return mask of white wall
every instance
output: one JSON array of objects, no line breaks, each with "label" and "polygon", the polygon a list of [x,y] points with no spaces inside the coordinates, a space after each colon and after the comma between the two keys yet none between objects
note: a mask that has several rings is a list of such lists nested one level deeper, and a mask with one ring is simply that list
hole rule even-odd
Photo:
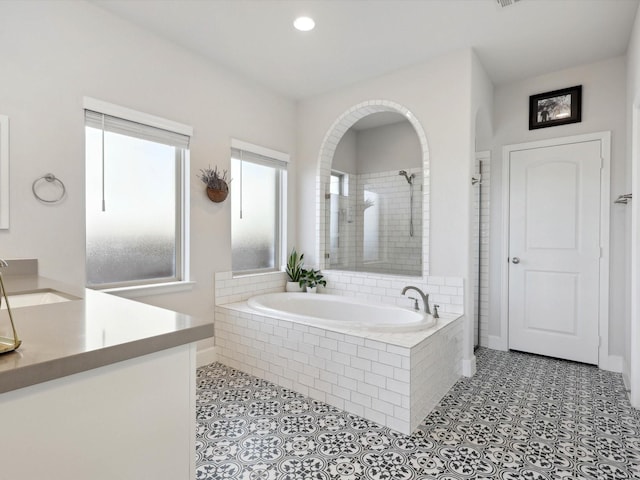
[{"label": "white wall", "polygon": [[331,167],[343,173],[357,174],[357,134],[355,130],[349,129],[344,135],[337,146],[334,155],[334,161]]},{"label": "white wall", "polygon": [[390,171],[394,168],[400,169],[421,168],[422,164],[422,150],[419,139],[411,123],[407,121],[357,131],[357,169],[358,174]]},{"label": "white wall", "polygon": [[625,382],[631,391],[631,404],[640,409],[640,244],[640,209],[638,205],[638,198],[640,194],[640,172],[639,168],[640,150],[640,16],[637,13],[627,53],[627,101],[626,105],[627,137],[627,152],[626,173],[630,179],[630,188],[635,199],[630,205],[630,231],[628,235],[630,253],[629,266],[626,277],[629,281],[630,313],[625,319],[625,339],[623,359],[623,374]]},{"label": "white wall", "polygon": [[[351,107],[367,100],[382,99],[395,102],[408,108],[422,125],[427,137],[431,167],[431,226],[432,230],[431,241],[431,275],[464,276],[467,266],[467,229],[468,206],[465,201],[468,197],[467,180],[470,147],[469,102],[470,51],[460,51],[419,66],[403,70],[323,95],[301,101],[298,106],[299,214],[298,219],[300,249],[309,252],[309,264],[314,263],[315,225],[315,183],[320,147],[325,135],[335,120]],[[450,202],[452,197],[463,201]]]},{"label": "white wall", "polygon": [[[76,1],[2,1],[0,7],[0,113],[10,116],[11,176],[11,229],[0,231],[0,257],[38,257],[42,275],[74,284],[84,284],[84,139],[83,96],[89,96],[194,126],[191,150],[191,274],[197,284],[192,292],[143,298],[147,302],[195,315],[213,315],[213,272],[231,270],[230,239],[230,203],[214,204],[207,199],[203,185],[194,175],[208,165],[229,169],[230,136],[291,154],[289,241],[295,244],[295,107],[294,103],[215,66],[199,57],[117,18],[89,3]],[[31,182],[49,171],[66,183],[68,195],[60,205],[44,205],[36,201],[31,192]]]},{"label": "white wall", "polygon": [[[601,131],[612,131],[611,172],[610,287],[609,334],[609,355],[622,355],[624,350],[624,322],[628,315],[625,280],[625,272],[628,259],[625,253],[626,234],[625,225],[626,207],[612,204],[619,194],[628,193],[629,187],[625,164],[625,141],[626,136],[625,117],[626,102],[625,87],[626,71],[624,57],[617,57],[605,61],[581,66],[496,87],[495,94],[494,129],[491,195],[491,231],[501,233],[502,211],[502,146],[506,145]],[[530,95],[567,87],[583,84],[582,122],[566,125],[528,131],[528,101]],[[490,274],[491,293],[489,335],[499,336],[500,314],[500,271],[501,265],[500,234],[491,237]]]}]

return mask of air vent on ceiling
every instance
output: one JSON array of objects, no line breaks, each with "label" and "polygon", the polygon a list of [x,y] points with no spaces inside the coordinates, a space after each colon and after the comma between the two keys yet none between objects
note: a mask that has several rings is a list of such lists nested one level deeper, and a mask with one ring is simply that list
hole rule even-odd
[{"label": "air vent on ceiling", "polygon": [[496,2],[500,8],[504,8],[515,4],[516,3],[517,3],[523,0],[496,0]]}]

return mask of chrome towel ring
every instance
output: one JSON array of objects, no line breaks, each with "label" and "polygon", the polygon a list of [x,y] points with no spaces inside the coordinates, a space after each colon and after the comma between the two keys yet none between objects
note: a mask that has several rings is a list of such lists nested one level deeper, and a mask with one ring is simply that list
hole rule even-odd
[{"label": "chrome towel ring", "polygon": [[[63,182],[52,173],[49,173],[35,180],[32,185],[32,191],[35,197],[40,201],[46,203],[51,203],[51,204],[60,202],[64,197],[66,193],[66,188]],[[37,184],[43,180],[47,181],[45,182],[53,183],[55,182],[61,189],[61,193],[57,198],[49,200],[41,197],[36,190]]]}]

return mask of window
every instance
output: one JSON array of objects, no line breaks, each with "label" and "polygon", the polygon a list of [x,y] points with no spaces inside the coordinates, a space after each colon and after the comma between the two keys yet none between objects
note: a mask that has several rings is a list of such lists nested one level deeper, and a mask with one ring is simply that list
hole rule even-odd
[{"label": "window", "polygon": [[86,178],[86,264],[87,286],[104,288],[163,283],[185,280],[186,264],[185,251],[186,220],[185,181],[187,183],[189,134],[190,128],[148,115],[85,98]]},{"label": "window", "polygon": [[349,192],[348,185],[348,181],[349,175],[345,173],[333,170],[330,176],[330,194],[332,194],[344,196],[348,196]]},{"label": "window", "polygon": [[284,236],[286,221],[284,210],[286,203],[286,179],[288,155],[239,141],[233,139],[231,153],[231,176],[234,184],[231,189],[232,213],[232,268],[234,272],[246,273],[279,270],[283,256],[283,247],[286,243]]}]

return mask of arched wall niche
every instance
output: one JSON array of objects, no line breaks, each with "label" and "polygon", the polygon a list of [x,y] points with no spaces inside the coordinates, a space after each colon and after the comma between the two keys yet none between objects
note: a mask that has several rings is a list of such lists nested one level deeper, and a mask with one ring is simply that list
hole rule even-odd
[{"label": "arched wall niche", "polygon": [[316,180],[316,256],[320,269],[326,269],[325,253],[328,245],[328,232],[326,215],[327,211],[326,207],[325,196],[328,192],[333,158],[337,147],[344,134],[359,120],[369,115],[381,112],[391,112],[403,115],[413,126],[419,139],[422,151],[423,176],[422,193],[423,208],[422,251],[422,276],[426,277],[429,273],[429,186],[430,182],[428,145],[423,127],[409,109],[395,102],[384,100],[370,100],[358,104],[350,108],[337,118],[328,131],[321,143]]}]

